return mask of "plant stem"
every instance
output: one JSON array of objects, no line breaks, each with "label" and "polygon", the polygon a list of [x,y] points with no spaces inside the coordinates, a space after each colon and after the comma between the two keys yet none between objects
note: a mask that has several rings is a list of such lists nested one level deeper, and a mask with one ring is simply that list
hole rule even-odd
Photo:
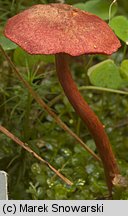
[{"label": "plant stem", "polygon": [[119,90],[102,87],[94,86],[83,86],[79,87],[80,92],[82,90],[95,90],[109,92],[113,93],[120,94],[128,95],[128,92],[126,91]]},{"label": "plant stem", "polygon": [[113,184],[112,182],[115,177],[115,176],[119,174],[119,170],[117,165],[116,160],[111,147],[108,136],[107,135],[102,124],[98,118],[80,94],[80,93],[75,83],[72,78],[67,62],[68,56],[67,54],[56,54],[56,68],[59,80],[63,88],[65,93],[75,110],[81,118],[85,123],[88,128],[94,139],[100,156],[103,163],[107,183],[110,194],[112,193],[112,188]]},{"label": "plant stem", "polygon": [[112,12],[112,6],[118,1],[114,0],[113,1],[110,5],[109,10],[109,21],[110,23]]}]

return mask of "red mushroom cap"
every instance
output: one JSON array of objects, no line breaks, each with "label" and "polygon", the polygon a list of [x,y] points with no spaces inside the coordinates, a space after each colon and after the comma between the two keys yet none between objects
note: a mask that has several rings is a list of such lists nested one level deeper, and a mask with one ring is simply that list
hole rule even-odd
[{"label": "red mushroom cap", "polygon": [[48,54],[65,53],[69,54],[73,56],[77,56],[83,54],[101,53],[102,54],[111,54],[116,51],[121,46],[119,41],[109,26],[102,20],[98,17],[90,13],[77,9],[72,6],[65,4],[53,4],[43,5],[35,5],[28,9],[9,19],[6,25],[5,30],[5,36],[17,44],[29,53],[32,54]]}]

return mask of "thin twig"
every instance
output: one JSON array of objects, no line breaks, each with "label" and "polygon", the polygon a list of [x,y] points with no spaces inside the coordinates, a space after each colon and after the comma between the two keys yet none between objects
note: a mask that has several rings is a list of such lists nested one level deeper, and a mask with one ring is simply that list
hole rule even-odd
[{"label": "thin twig", "polygon": [[11,67],[17,76],[18,78],[24,85],[28,90],[33,97],[40,106],[44,109],[53,117],[57,124],[67,132],[79,142],[81,146],[91,154],[97,161],[101,162],[101,159],[86,145],[72,130],[57,116],[51,109],[41,98],[33,89],[31,86],[21,75],[14,64],[4,50],[0,44],[0,49],[3,54]]},{"label": "thin twig", "polygon": [[11,139],[16,143],[19,145],[34,156],[36,158],[42,162],[46,165],[57,175],[63,180],[66,184],[71,185],[73,184],[71,181],[64,176],[57,170],[48,162],[44,159],[42,158],[28,146],[27,145],[27,144],[22,142],[20,139],[10,132],[4,127],[1,125],[0,126],[0,131],[10,138]]},{"label": "thin twig", "polygon": [[80,92],[82,90],[94,90],[101,91],[104,92],[102,91],[109,92],[119,94],[121,94],[128,95],[128,92],[126,91],[118,90],[109,88],[94,86],[83,86],[79,87]]},{"label": "thin twig", "polygon": [[112,10],[112,6],[118,1],[116,0],[112,0],[114,1],[110,4],[109,11],[109,23],[111,19]]}]

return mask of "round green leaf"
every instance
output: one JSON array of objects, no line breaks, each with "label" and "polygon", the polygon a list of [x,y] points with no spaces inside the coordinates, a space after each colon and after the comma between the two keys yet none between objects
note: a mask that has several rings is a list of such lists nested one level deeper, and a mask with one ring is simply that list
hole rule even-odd
[{"label": "round green leaf", "polygon": [[106,60],[96,65],[89,68],[88,73],[89,79],[91,83],[92,84],[96,86],[109,88],[118,89],[120,86],[121,88],[122,80],[119,71],[118,67],[116,66],[112,60]]},{"label": "round green leaf", "polygon": [[123,79],[126,79],[124,80],[128,81],[128,60],[123,60],[120,67],[120,73]]},{"label": "round green leaf", "polygon": [[[90,12],[98,16],[104,20],[108,20],[109,18],[109,11],[110,3],[106,0],[92,0],[88,1],[86,3],[82,3],[74,4],[75,7],[79,8],[88,12]],[[115,3],[112,7],[111,16],[112,18],[114,15],[117,11],[117,6]]]},{"label": "round green leaf", "polygon": [[17,47],[17,45],[7,38],[3,36],[0,36],[0,43],[1,45],[5,51],[10,50],[16,49]]},{"label": "round green leaf", "polygon": [[128,19],[124,16],[117,16],[113,18],[112,18],[109,24],[110,26],[114,31],[117,36],[123,41],[127,44],[128,44]]}]

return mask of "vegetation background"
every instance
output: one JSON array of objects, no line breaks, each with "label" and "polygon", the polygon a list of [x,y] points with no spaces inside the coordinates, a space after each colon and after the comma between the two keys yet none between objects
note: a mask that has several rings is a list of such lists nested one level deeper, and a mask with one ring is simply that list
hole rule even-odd
[{"label": "vegetation background", "polygon": [[[111,56],[95,55],[82,56],[71,59],[71,68],[74,79],[79,87],[83,96],[98,116],[105,126],[107,134],[108,134],[120,168],[122,175],[128,177],[128,55],[127,51],[128,39],[128,4],[127,0],[119,0],[111,6],[112,0],[85,0],[81,1],[75,0],[57,1],[49,0],[0,0],[0,42],[2,46],[14,63],[22,75],[39,94],[44,101],[48,104],[69,128],[73,131],[97,154],[98,154],[93,140],[85,126],[76,114],[63,93],[56,76],[53,56],[30,56],[14,44],[7,40],[3,35],[3,30],[8,18],[35,4],[46,4],[58,2],[67,3],[96,14],[106,21],[112,28],[120,39],[122,46],[119,51]],[[47,167],[4,135],[0,132],[0,170],[4,170],[8,173],[9,187],[9,199],[106,199],[108,192],[105,181],[103,168],[96,160],[77,143],[72,136],[71,136],[58,126],[53,118],[37,104],[23,84],[19,81],[1,52],[0,53],[0,123],[15,135],[30,146],[33,150],[59,170],[69,179],[74,183],[73,186],[68,186]],[[128,191],[127,189],[121,193],[120,199],[124,199],[128,199]],[[114,199],[119,199],[118,190],[116,191]]]}]

